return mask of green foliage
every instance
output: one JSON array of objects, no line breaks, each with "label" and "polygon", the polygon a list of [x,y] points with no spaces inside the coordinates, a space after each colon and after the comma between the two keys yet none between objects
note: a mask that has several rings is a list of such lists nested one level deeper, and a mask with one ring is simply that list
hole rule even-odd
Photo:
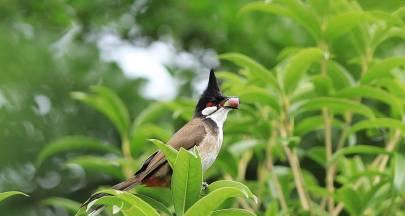
[{"label": "green foliage", "polygon": [[[186,150],[182,148],[177,155],[176,161],[175,161],[173,169],[173,173],[171,181],[172,194],[174,207],[176,211],[176,215],[182,216],[186,210],[190,208],[198,199],[200,194],[202,182],[202,169],[201,160],[198,155],[194,155],[190,153]],[[185,170],[193,170],[186,173]]]},{"label": "green foliage", "polygon": [[[5,190],[29,191],[31,202],[22,202],[18,199],[2,200],[18,192],[0,193],[0,213],[10,215],[42,215],[66,210],[65,214],[76,212],[80,204],[96,187],[109,186],[132,175],[149,155],[157,149],[165,154],[174,174],[171,188],[151,188],[140,186],[128,192],[100,190],[111,195],[93,201],[90,206],[104,205],[107,215],[343,215],[404,215],[404,168],[405,48],[405,3],[400,0],[381,1],[375,0],[278,0],[251,2],[246,0],[224,1],[127,1],[8,1],[0,9],[0,49],[8,51],[0,54],[0,127],[0,186]],[[196,93],[193,85],[204,76],[194,69],[177,69],[178,58],[184,51],[198,59],[198,67],[211,67],[215,52],[222,64],[217,72],[224,94],[241,96],[240,110],[230,113],[224,128],[224,142],[216,163],[203,175],[212,184],[202,191],[201,184],[203,176],[197,152],[172,149],[160,140],[167,141],[176,130],[192,117],[195,100],[189,98]],[[151,101],[140,96],[144,80],[129,78],[122,72],[121,64],[105,62],[99,38],[111,33],[125,44],[144,47],[173,40],[177,58],[168,62],[170,74],[178,80],[179,97],[169,102]],[[42,100],[48,101],[50,110],[41,110]],[[46,184],[55,180],[60,180],[59,185]],[[85,207],[78,214],[87,214]]]},{"label": "green foliage", "polygon": [[73,98],[81,101],[91,106],[105,115],[109,118],[109,119],[115,126],[120,133],[123,138],[128,134],[129,122],[130,121],[129,116],[127,109],[125,105],[121,100],[114,92],[107,88],[102,86],[92,86],[91,90],[93,94],[87,94],[79,92],[73,92],[72,95]]},{"label": "green foliage", "polygon": [[17,191],[6,191],[8,192],[4,192],[0,193],[0,202],[12,196],[19,195],[27,196],[28,198],[28,195],[24,193]]},{"label": "green foliage", "polygon": [[54,206],[63,208],[67,210],[71,213],[75,213],[80,207],[81,205],[80,203],[69,199],[58,197],[48,197],[48,198],[41,200],[40,203],[42,205]]},{"label": "green foliage", "polygon": [[88,205],[87,210],[82,209],[75,214],[78,215],[83,215],[86,211],[90,211],[93,206],[101,205],[106,206],[113,206],[113,212],[121,211],[125,215],[159,215],[157,211],[170,215],[172,214],[169,207],[173,205],[176,215],[194,216],[195,215],[228,215],[232,214],[241,215],[256,215],[248,211],[240,209],[227,209],[217,210],[220,205],[226,200],[233,197],[239,197],[257,199],[253,194],[248,187],[241,183],[233,181],[218,181],[213,183],[208,186],[208,194],[202,197],[202,168],[201,159],[196,151],[188,151],[182,148],[178,151],[168,146],[157,140],[150,140],[155,144],[170,158],[173,171],[171,186],[172,199],[170,203],[166,201],[162,201],[162,191],[150,191],[146,193],[141,190],[137,195],[124,191],[119,191],[108,189],[97,192],[113,196],[104,196],[93,201]]},{"label": "green foliage", "polygon": [[88,151],[106,153],[119,153],[120,151],[115,147],[110,145],[104,144],[97,140],[92,138],[81,136],[72,136],[68,137],[64,137],[52,142],[43,149],[41,151],[38,156],[37,160],[37,164],[39,165],[49,158],[57,154],[75,151]]}]

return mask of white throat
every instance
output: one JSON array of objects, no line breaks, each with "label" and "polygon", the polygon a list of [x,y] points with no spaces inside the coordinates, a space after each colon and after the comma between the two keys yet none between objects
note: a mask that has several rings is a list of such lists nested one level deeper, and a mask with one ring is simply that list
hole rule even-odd
[{"label": "white throat", "polygon": [[222,129],[223,127],[223,125],[227,117],[227,115],[229,111],[229,109],[221,108],[219,110],[207,116],[206,118],[210,118],[211,119],[217,124],[218,128]]}]

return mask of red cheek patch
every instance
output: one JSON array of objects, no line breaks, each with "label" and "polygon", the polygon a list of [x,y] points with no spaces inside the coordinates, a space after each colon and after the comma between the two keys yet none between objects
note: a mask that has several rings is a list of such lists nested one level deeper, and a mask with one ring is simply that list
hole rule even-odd
[{"label": "red cheek patch", "polygon": [[213,102],[208,102],[206,105],[206,107],[211,107],[215,105]]}]

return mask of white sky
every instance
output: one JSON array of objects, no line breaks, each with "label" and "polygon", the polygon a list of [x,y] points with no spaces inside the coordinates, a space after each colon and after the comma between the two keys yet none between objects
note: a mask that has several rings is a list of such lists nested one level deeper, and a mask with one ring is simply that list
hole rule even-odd
[{"label": "white sky", "polygon": [[[202,63],[191,53],[177,51],[170,42],[156,41],[147,46],[135,45],[121,39],[116,35],[112,33],[103,33],[98,42],[98,46],[101,52],[101,58],[105,61],[112,61],[116,62],[128,78],[146,78],[148,81],[144,89],[141,89],[141,94],[148,98],[165,101],[173,99],[177,93],[177,88],[180,81],[173,78],[164,65],[191,69],[198,72],[202,71],[193,83],[197,91],[201,92],[205,87],[208,76],[209,66],[217,65],[218,61],[216,57],[216,53],[210,50],[200,53],[204,62]],[[207,64],[205,67],[201,64]]]}]

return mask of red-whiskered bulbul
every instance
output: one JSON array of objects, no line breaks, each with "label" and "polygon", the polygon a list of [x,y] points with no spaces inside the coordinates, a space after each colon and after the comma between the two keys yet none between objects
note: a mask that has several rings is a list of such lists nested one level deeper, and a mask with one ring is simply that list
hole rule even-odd
[{"label": "red-whiskered bulbul", "polygon": [[[202,162],[203,170],[206,171],[214,162],[220,150],[223,139],[223,125],[227,117],[228,111],[239,108],[239,97],[229,97],[223,96],[219,88],[215,74],[211,69],[207,87],[199,99],[195,109],[195,113],[192,119],[173,135],[167,144],[178,150],[182,148],[190,150],[194,147],[198,149]],[[125,181],[111,187],[117,190],[129,190],[138,184],[142,184],[153,187],[164,187],[170,185],[172,171],[163,153],[158,150],[148,158],[140,169],[136,172],[134,176]],[[86,205],[91,201],[103,195],[96,194],[82,205]]]}]

